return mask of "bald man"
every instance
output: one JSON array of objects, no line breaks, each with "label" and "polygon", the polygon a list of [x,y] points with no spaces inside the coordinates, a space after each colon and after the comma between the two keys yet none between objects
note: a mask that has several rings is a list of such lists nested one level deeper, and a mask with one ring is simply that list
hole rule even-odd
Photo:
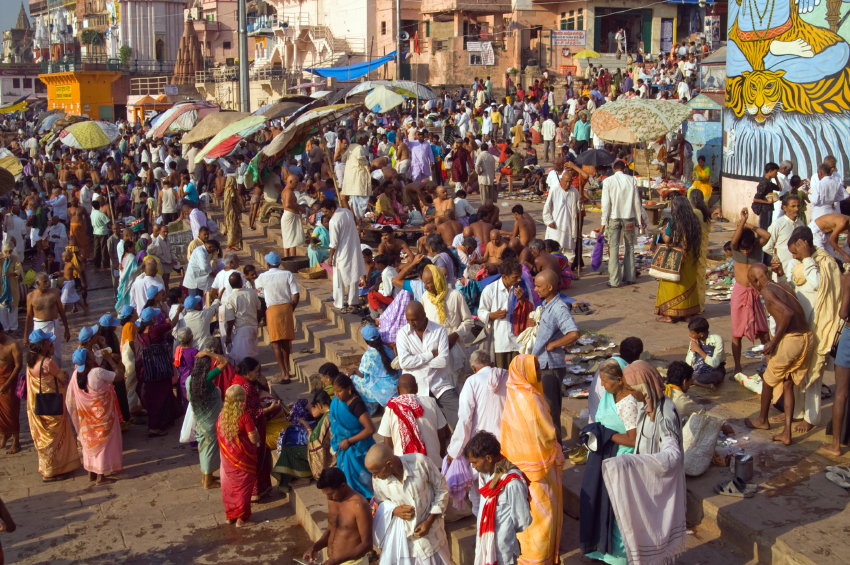
[{"label": "bald man", "polygon": [[545,398],[548,404],[559,442],[562,438],[561,415],[562,400],[561,383],[566,374],[565,349],[579,339],[580,334],[569,307],[560,297],[560,274],[548,269],[540,272],[534,279],[535,290],[542,300],[542,313],[538,326],[538,332],[531,354],[537,357],[541,368],[540,377]]},{"label": "bald man", "polygon": [[768,414],[772,402],[777,402],[780,398],[784,398],[785,428],[781,433],[772,437],[773,441],[780,441],[787,446],[791,444],[792,421],[795,402],[794,387],[802,384],[808,371],[814,346],[814,337],[810,330],[804,310],[793,293],[786,288],[775,283],[770,279],[768,269],[764,264],[759,263],[751,266],[748,276],[751,286],[757,290],[764,300],[767,310],[776,321],[776,331],[772,338],[765,344],[764,353],[768,359],[767,369],[764,374],[759,418],[753,421],[748,418],[744,422],[747,427],[758,429],[770,429]]},{"label": "bald man", "polygon": [[456,236],[463,233],[464,227],[462,223],[456,220],[456,219],[454,210],[447,210],[445,217],[436,217],[435,220],[436,230],[440,235],[447,246],[452,246]]},{"label": "bald man", "polygon": [[[374,499],[378,507],[375,514],[376,537],[383,553],[397,555],[404,551],[411,556],[416,556],[415,560],[450,565],[452,561],[442,515],[446,511],[449,500],[447,482],[430,458],[420,453],[412,453],[399,456],[394,455],[392,449],[387,444],[375,444],[367,453],[364,464],[372,474]],[[402,520],[406,537],[407,548],[395,546],[401,542],[395,537],[387,535],[393,520]],[[384,529],[380,528],[379,524],[385,524]]]},{"label": "bald man", "polygon": [[488,263],[496,265],[501,264],[502,261],[501,256],[503,251],[507,248],[507,244],[502,237],[501,231],[497,229],[492,229],[489,234],[489,240],[487,244],[483,255],[480,260],[476,260],[476,262],[484,264]]}]

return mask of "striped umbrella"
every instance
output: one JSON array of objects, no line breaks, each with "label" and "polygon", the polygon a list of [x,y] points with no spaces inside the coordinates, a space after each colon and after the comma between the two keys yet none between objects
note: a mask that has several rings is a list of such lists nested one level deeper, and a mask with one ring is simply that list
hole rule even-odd
[{"label": "striped umbrella", "polygon": [[146,137],[160,138],[169,132],[189,131],[197,124],[198,120],[202,119],[207,115],[221,109],[218,105],[205,102],[188,102],[190,103],[179,104],[165,111],[157,117],[155,125]]},{"label": "striped umbrella", "polygon": [[108,146],[118,138],[120,134],[118,128],[113,124],[101,121],[86,121],[76,123],[69,126],[60,132],[59,137],[63,144],[70,147],[82,150],[89,150],[102,148]]},{"label": "striped umbrella", "polygon": [[224,156],[230,153],[241,140],[252,135],[263,128],[267,120],[264,116],[258,116],[251,115],[226,127],[213,137],[197,155],[195,159],[195,163],[199,163],[203,161],[204,157],[211,158],[215,158]]}]

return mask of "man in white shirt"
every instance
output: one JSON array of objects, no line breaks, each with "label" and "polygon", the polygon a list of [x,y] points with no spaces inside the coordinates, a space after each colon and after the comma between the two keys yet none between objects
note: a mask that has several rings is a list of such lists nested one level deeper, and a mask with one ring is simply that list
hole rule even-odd
[{"label": "man in white shirt", "polygon": [[470,203],[466,199],[466,191],[460,190],[455,193],[454,206],[455,204],[455,213],[458,221],[465,226],[469,225],[469,216],[476,213],[476,211]]},{"label": "man in white shirt", "polygon": [[[518,354],[519,344],[513,330],[509,315],[510,299],[512,293],[518,297],[527,298],[522,289],[518,285],[522,277],[522,268],[516,260],[508,259],[502,262],[500,266],[501,278],[489,284],[482,293],[479,305],[478,316],[480,321],[485,324],[485,329],[488,339],[492,339],[496,367],[507,370],[513,358]],[[477,341],[482,339],[483,331]]]},{"label": "man in white shirt", "polygon": [[790,189],[790,179],[793,168],[793,162],[784,159],[779,165],[779,170],[774,181],[779,187],[780,199],[774,203],[773,222],[776,222],[779,217],[783,215],[782,206],[782,198]]},{"label": "man in white shirt", "polygon": [[[602,200],[602,229],[608,228],[609,258],[608,264],[609,282],[608,287],[619,287],[621,280],[628,284],[635,284],[634,246],[636,221],[640,220],[641,226],[646,227],[641,212],[642,208],[639,193],[633,177],[624,174],[625,164],[619,159],[613,163],[614,174],[603,181]],[[621,237],[625,245],[624,262],[622,270],[618,259]]]},{"label": "man in white shirt", "polygon": [[53,198],[44,202],[53,208],[53,215],[64,223],[68,223],[68,203],[67,198],[63,193],[61,188],[58,187],[53,189],[52,196]]},{"label": "man in white shirt", "polygon": [[442,463],[441,455],[450,434],[446,420],[435,399],[429,396],[418,396],[418,388],[415,377],[410,374],[402,374],[397,383],[398,395],[389,401],[385,410],[377,433],[384,437],[384,443],[393,449],[394,455],[403,455],[407,453],[423,453],[439,468]]},{"label": "man in white shirt", "polygon": [[228,280],[228,286],[232,288],[223,304],[225,308],[225,341],[229,351],[228,355],[231,362],[235,364],[247,357],[258,357],[258,321],[257,316],[261,307],[257,290],[244,288],[244,280],[240,271],[231,271]]},{"label": "man in white shirt", "polygon": [[554,168],[547,176],[548,195],[542,213],[543,222],[547,226],[544,239],[550,239],[558,242],[567,259],[571,262],[575,259],[576,247],[576,238],[578,234],[578,221],[580,195],[572,185],[572,172],[564,170],[564,157],[555,157]]},{"label": "man in white shirt", "polygon": [[810,182],[809,195],[809,200],[811,204],[811,211],[810,224],[820,216],[837,212],[835,204],[847,198],[848,194],[839,175],[835,170],[836,162],[834,157],[827,156],[817,170]]},{"label": "man in white shirt", "polygon": [[191,204],[187,204],[184,198],[184,203],[182,208],[184,217],[188,217],[192,233],[193,239],[198,237],[199,230],[203,227],[209,227],[211,232],[215,231],[211,228],[206,216],[198,207],[195,207]]},{"label": "man in white shirt", "polygon": [[4,219],[5,227],[3,235],[3,243],[12,238],[14,241],[15,251],[19,259],[23,259],[25,250],[25,241],[29,233],[29,229],[26,225],[26,221],[20,217],[20,207],[16,204],[4,210],[5,215]]},{"label": "man in white shirt", "polygon": [[543,138],[544,150],[543,160],[551,162],[550,157],[550,149],[551,151],[551,158],[554,159],[556,154],[556,150],[554,141],[556,130],[556,125],[552,118],[551,113],[542,124],[541,133]]},{"label": "man in white shirt", "polygon": [[686,78],[692,77],[696,71],[697,64],[696,66],[695,56],[692,53],[684,64],[684,74]]},{"label": "man in white shirt", "polygon": [[360,245],[360,240],[354,216],[350,209],[338,208],[335,200],[325,199],[321,205],[322,213],[330,218],[329,227],[329,256],[327,261],[333,268],[333,289],[334,307],[341,310],[344,308],[345,288],[348,287],[348,299],[349,307],[357,307],[360,302],[358,283],[360,278],[367,273]]},{"label": "man in white shirt", "polygon": [[291,344],[295,334],[294,311],[300,301],[300,289],[291,272],[280,269],[281,258],[274,252],[270,252],[265,257],[269,270],[259,275],[254,284],[256,289],[263,292],[267,307],[266,316],[266,323],[269,334],[268,338],[272,345],[280,371],[278,384],[287,384],[291,383],[290,366]]},{"label": "man in white shirt", "polygon": [[44,236],[53,247],[54,254],[57,261],[62,265],[62,254],[68,245],[68,236],[66,226],[61,222],[59,217],[54,215],[48,222],[49,226],[45,232]]},{"label": "man in white shirt", "polygon": [[[372,474],[374,500],[378,507],[375,516],[375,530],[383,556],[390,556],[387,563],[422,563],[450,565],[452,561],[444,525],[443,515],[448,507],[449,497],[448,487],[445,479],[429,458],[419,453],[414,453],[398,456],[386,444],[376,444],[368,450],[364,464]],[[396,527],[401,527],[407,543],[399,543],[399,537],[387,534]]]},{"label": "man in white shirt", "polygon": [[[239,260],[238,255],[234,252],[228,252],[224,254],[221,263],[224,268],[216,274],[212,284],[212,288],[216,289],[222,304],[219,311],[218,319],[222,324],[226,318],[225,304],[232,290],[229,280],[231,275],[235,273],[239,275],[240,280],[244,283],[244,278],[239,271]],[[228,337],[225,326],[220,328],[222,338],[223,352],[226,356],[230,353],[226,338]]]},{"label": "man in white shirt", "polygon": [[453,428],[457,425],[459,395],[448,377],[447,370],[450,351],[447,331],[443,326],[428,320],[423,305],[418,302],[412,302],[405,308],[405,317],[408,323],[398,331],[396,344],[398,352],[399,364],[402,370],[413,375],[416,379],[420,395],[426,396],[430,394],[436,399],[449,425]]},{"label": "man in white shirt", "polygon": [[495,185],[496,163],[496,158],[488,152],[488,146],[482,144],[482,149],[475,160],[475,170],[478,176],[479,189],[482,202],[488,201],[497,202],[498,195],[498,191]]},{"label": "man in white shirt", "polygon": [[209,258],[211,253],[220,252],[220,243],[210,237],[203,245],[197,247],[192,253],[187,264],[183,281],[183,285],[188,291],[189,296],[201,296],[210,290],[214,274]]},{"label": "man in white shirt", "polygon": [[151,257],[144,260],[144,272],[138,276],[131,286],[130,291],[130,303],[136,310],[137,314],[141,315],[141,312],[146,306],[147,301],[154,297],[156,293],[164,288],[163,281],[157,273],[157,262]]},{"label": "man in white shirt", "polygon": [[[786,273],[790,274],[795,259],[788,247],[788,242],[794,230],[805,225],[799,218],[800,199],[795,193],[782,199],[781,204],[783,215],[773,221],[767,230],[770,235],[770,240],[763,246],[763,251],[778,260]],[[780,282],[778,276],[774,271],[773,276],[774,281]]]},{"label": "man in white shirt", "polygon": [[191,330],[193,335],[192,348],[200,349],[202,344],[211,339],[210,329],[210,325],[217,314],[220,304],[216,289],[211,289],[210,294],[211,303],[209,307],[205,309],[202,308],[204,301],[202,296],[190,296],[185,299],[183,304],[184,309],[179,319],[172,330],[172,335],[177,336],[177,331],[181,328],[185,327]]}]

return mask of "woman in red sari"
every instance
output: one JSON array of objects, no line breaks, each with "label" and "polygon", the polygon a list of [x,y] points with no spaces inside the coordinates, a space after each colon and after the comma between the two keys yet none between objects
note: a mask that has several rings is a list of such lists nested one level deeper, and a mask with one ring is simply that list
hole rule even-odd
[{"label": "woman in red sari", "polygon": [[[237,374],[233,376],[232,385],[240,385],[246,393],[244,412],[250,416],[261,438],[265,441],[266,431],[266,421],[274,417],[281,409],[280,400],[274,400],[264,407],[260,397],[260,391],[270,392],[269,386],[260,373],[261,365],[255,358],[247,357],[240,362],[237,367]],[[271,453],[264,441],[259,448],[257,455],[256,474],[251,500],[256,502],[267,495],[272,491],[271,478]],[[222,451],[222,460],[225,455]]]},{"label": "woman in red sari", "polygon": [[251,511],[251,493],[256,481],[257,467],[257,446],[262,439],[254,424],[253,420],[243,407],[246,402],[246,393],[242,386],[233,384],[225,393],[225,401],[217,423],[217,434],[221,456],[221,488],[227,523],[243,528],[250,521]]}]

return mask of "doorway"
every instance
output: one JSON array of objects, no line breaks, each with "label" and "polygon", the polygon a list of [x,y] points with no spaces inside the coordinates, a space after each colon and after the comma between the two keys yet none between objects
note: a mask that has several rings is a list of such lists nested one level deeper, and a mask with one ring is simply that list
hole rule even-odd
[{"label": "doorway", "polygon": [[652,9],[633,9],[625,11],[619,8],[596,8],[594,50],[603,53],[616,53],[616,47],[615,36],[618,30],[623,29],[626,35],[627,51],[635,54],[640,48],[646,53],[650,51],[652,31]]}]

